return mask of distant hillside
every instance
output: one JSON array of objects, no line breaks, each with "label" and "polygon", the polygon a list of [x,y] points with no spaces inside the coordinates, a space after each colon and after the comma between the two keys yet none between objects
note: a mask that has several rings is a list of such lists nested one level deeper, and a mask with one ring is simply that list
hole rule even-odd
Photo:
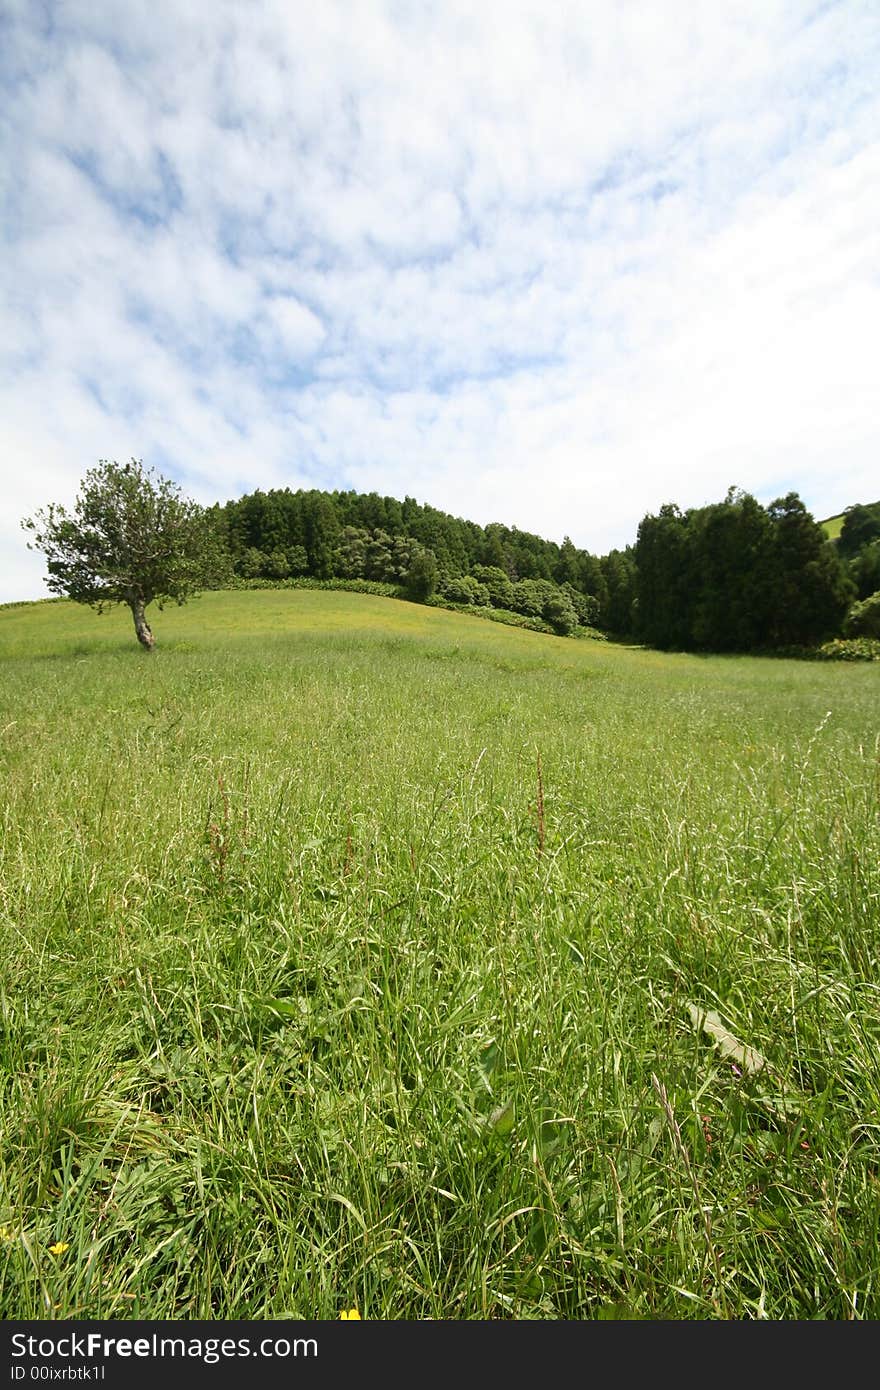
[{"label": "distant hillside", "polygon": [[[561,544],[495,522],[485,527],[415,501],[347,491],[282,489],[254,492],[215,509],[240,583],[343,582],[400,589],[413,601],[437,600],[460,609],[487,608],[564,636],[585,628],[636,636],[659,648],[737,651],[815,645],[838,633],[846,612],[850,587],[842,561],[796,493],[777,499],[769,510],[733,487],[723,502],[683,512],[672,502],[641,521],[635,546],[598,558],[564,538]],[[857,517],[849,508],[842,530],[846,541]]]},{"label": "distant hillside", "polygon": [[[842,512],[834,516],[819,521],[829,539],[835,540],[839,537],[845,516],[846,512]],[[874,503],[862,504],[872,508],[880,506],[880,501]]]}]

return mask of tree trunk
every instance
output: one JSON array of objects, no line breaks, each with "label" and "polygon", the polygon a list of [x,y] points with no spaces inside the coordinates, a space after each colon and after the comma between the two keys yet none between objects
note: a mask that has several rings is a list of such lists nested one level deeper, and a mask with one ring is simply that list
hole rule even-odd
[{"label": "tree trunk", "polygon": [[138,639],[147,651],[152,651],[154,647],[154,638],[150,627],[146,620],[145,613],[145,604],[142,598],[137,597],[129,600]]}]

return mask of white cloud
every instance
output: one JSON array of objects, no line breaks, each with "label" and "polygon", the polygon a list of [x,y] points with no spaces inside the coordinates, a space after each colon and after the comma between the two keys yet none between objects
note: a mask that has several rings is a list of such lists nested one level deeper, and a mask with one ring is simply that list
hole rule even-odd
[{"label": "white cloud", "polygon": [[868,0],[813,7],[790,0],[738,0],[727,7],[630,3],[538,5],[537,0],[404,6],[346,0],[293,10],[280,0],[189,9],[167,0],[65,0],[46,29],[37,6],[12,5],[0,75],[5,162],[0,437],[5,486],[0,599],[39,594],[36,561],[24,549],[17,518],[50,500],[70,501],[80,475],[101,456],[160,462],[204,502],[265,486],[346,486],[412,496],[481,522],[497,519],[601,551],[633,539],[641,514],[671,499],[690,506],[718,498],[735,482],[766,500],[795,487],[818,516],[877,495],[876,373],[880,272],[876,235],[880,181],[880,21]]}]

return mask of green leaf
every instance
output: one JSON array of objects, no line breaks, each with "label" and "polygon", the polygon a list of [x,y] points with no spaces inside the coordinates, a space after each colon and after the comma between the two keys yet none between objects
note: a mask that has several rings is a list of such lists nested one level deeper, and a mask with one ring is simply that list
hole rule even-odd
[{"label": "green leaf", "polygon": [[261,1006],[284,1018],[293,1018],[301,1020],[308,1016],[309,1010],[308,1002],[302,998],[286,999],[266,996],[261,998],[257,1002]]}]

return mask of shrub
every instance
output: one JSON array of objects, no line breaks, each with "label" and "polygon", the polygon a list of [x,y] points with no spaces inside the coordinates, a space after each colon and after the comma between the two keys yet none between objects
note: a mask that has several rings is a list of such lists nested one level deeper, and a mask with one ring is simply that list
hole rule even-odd
[{"label": "shrub", "polygon": [[555,594],[550,596],[543,605],[542,616],[544,621],[548,623],[556,634],[566,636],[570,635],[578,626],[577,615],[568,596],[560,590]]},{"label": "shrub", "polygon": [[880,639],[880,591],[877,591],[862,601],[854,603],[844,624],[844,633],[847,638],[862,637]]},{"label": "shrub", "polygon": [[490,604],[496,608],[510,610],[513,606],[513,585],[506,571],[497,566],[485,565],[479,565],[474,568],[473,576],[480,584],[485,586],[488,592]]},{"label": "shrub", "polygon": [[489,602],[489,593],[487,587],[470,576],[451,576],[447,575],[438,583],[438,592],[441,597],[453,603],[464,605],[486,606]]},{"label": "shrub", "polygon": [[834,639],[815,649],[812,655],[816,660],[871,661],[880,660],[880,640],[867,637],[857,637],[849,639]]}]

